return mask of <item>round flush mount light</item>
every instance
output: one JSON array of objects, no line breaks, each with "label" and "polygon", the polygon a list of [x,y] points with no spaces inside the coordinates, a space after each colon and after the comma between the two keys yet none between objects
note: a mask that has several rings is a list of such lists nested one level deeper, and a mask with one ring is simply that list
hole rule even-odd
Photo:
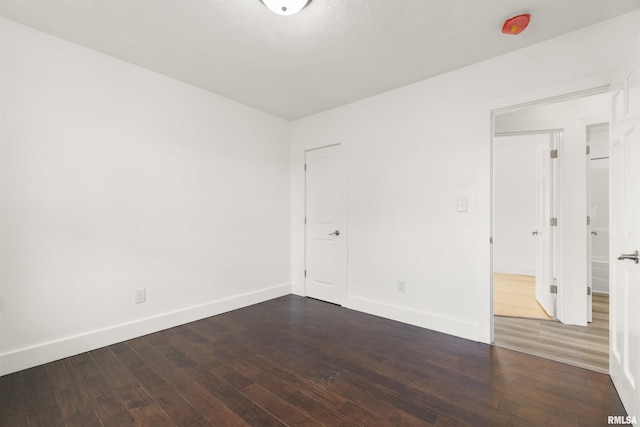
[{"label": "round flush mount light", "polygon": [[311,0],[260,0],[263,4],[273,12],[280,15],[287,16],[293,15],[299,12],[311,2]]}]

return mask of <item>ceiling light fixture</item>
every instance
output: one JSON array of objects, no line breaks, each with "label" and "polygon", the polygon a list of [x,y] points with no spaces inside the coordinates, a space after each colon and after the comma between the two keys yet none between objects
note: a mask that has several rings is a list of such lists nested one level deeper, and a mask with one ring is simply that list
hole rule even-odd
[{"label": "ceiling light fixture", "polygon": [[280,15],[287,16],[293,15],[299,12],[311,2],[311,0],[260,0],[263,4],[273,12]]}]

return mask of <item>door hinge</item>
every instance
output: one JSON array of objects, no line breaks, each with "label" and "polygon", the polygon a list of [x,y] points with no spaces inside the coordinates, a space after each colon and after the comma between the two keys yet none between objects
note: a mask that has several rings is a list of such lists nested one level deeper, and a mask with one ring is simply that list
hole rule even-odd
[{"label": "door hinge", "polygon": [[590,153],[590,147],[588,144],[586,147],[586,154],[589,155]]},{"label": "door hinge", "polygon": [[550,151],[550,157],[551,159],[555,159],[558,158],[558,150],[556,149],[554,149]]},{"label": "door hinge", "polygon": [[306,226],[307,222],[307,217],[305,217],[304,219],[304,223]]},{"label": "door hinge", "polygon": [[493,239],[494,238],[490,237],[490,244],[493,244]]},{"label": "door hinge", "polygon": [[587,288],[587,294],[588,296],[592,295],[592,289],[589,285]]},{"label": "door hinge", "polygon": [[308,271],[304,270],[304,275],[305,279],[307,276],[307,272]]},{"label": "door hinge", "polygon": [[591,220],[590,216],[587,216],[587,225],[590,225],[591,224]]},{"label": "door hinge", "polygon": [[304,170],[307,171],[307,165],[305,162],[304,166]]},{"label": "door hinge", "polygon": [[550,221],[550,226],[557,226],[558,224],[558,219],[556,218],[551,218]]},{"label": "door hinge", "polygon": [[555,285],[550,285],[550,293],[552,294],[556,294],[558,293],[558,289],[557,285],[553,284]]}]

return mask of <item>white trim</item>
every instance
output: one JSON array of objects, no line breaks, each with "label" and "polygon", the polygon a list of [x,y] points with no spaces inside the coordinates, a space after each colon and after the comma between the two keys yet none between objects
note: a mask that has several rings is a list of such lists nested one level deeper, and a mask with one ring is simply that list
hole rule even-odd
[{"label": "white trim", "polygon": [[527,135],[552,134],[561,133],[565,130],[562,129],[543,129],[539,130],[522,131],[500,132],[495,132],[494,137],[499,139],[493,142],[497,145],[501,144],[508,143],[508,141],[500,140],[500,137],[516,136]]},{"label": "white trim", "polygon": [[216,315],[283,296],[291,294],[291,284],[285,284],[214,301],[154,316],[56,340],[17,350],[0,354],[0,376],[8,374],[106,346]]},{"label": "white trim", "polygon": [[493,114],[509,113],[540,106],[545,106],[550,104],[573,100],[595,95],[606,93],[610,92],[610,83],[605,83],[591,88],[574,90],[543,98],[526,101],[516,104],[499,108],[492,109]]},{"label": "white trim", "polygon": [[474,341],[478,341],[478,323],[471,321],[460,320],[459,318],[450,317],[423,311],[416,310],[391,304],[383,303],[364,298],[352,296],[348,296],[346,301],[344,307],[354,310],[388,319],[405,323],[466,339]]}]

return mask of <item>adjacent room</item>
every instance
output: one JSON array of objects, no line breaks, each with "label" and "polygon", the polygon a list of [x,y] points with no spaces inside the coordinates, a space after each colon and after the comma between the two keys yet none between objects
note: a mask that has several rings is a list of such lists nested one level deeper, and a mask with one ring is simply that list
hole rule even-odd
[{"label": "adjacent room", "polygon": [[[640,62],[640,0],[436,1],[390,0],[0,0],[0,425],[14,426],[401,425],[602,425],[634,422],[640,415],[640,269],[637,252],[640,248]],[[550,324],[573,331],[599,329],[597,366],[557,356],[558,338],[546,335]],[[515,283],[528,287],[527,312],[513,312]],[[540,339],[548,351],[536,354],[522,344]]]},{"label": "adjacent room", "polygon": [[[496,115],[494,141],[494,242],[493,247],[495,344],[501,346],[608,374],[609,362],[608,224],[609,220],[608,156],[610,95],[605,92],[596,94],[575,94],[569,100],[549,102]],[[561,211],[564,222],[585,222],[585,236],[569,236],[560,223],[552,225],[551,218],[559,218]],[[568,297],[575,288],[586,297],[581,299]],[[580,270],[567,270],[562,267],[571,263],[583,266]],[[574,180],[563,180],[562,176],[573,176]],[[548,285],[556,286],[551,293]]]}]

